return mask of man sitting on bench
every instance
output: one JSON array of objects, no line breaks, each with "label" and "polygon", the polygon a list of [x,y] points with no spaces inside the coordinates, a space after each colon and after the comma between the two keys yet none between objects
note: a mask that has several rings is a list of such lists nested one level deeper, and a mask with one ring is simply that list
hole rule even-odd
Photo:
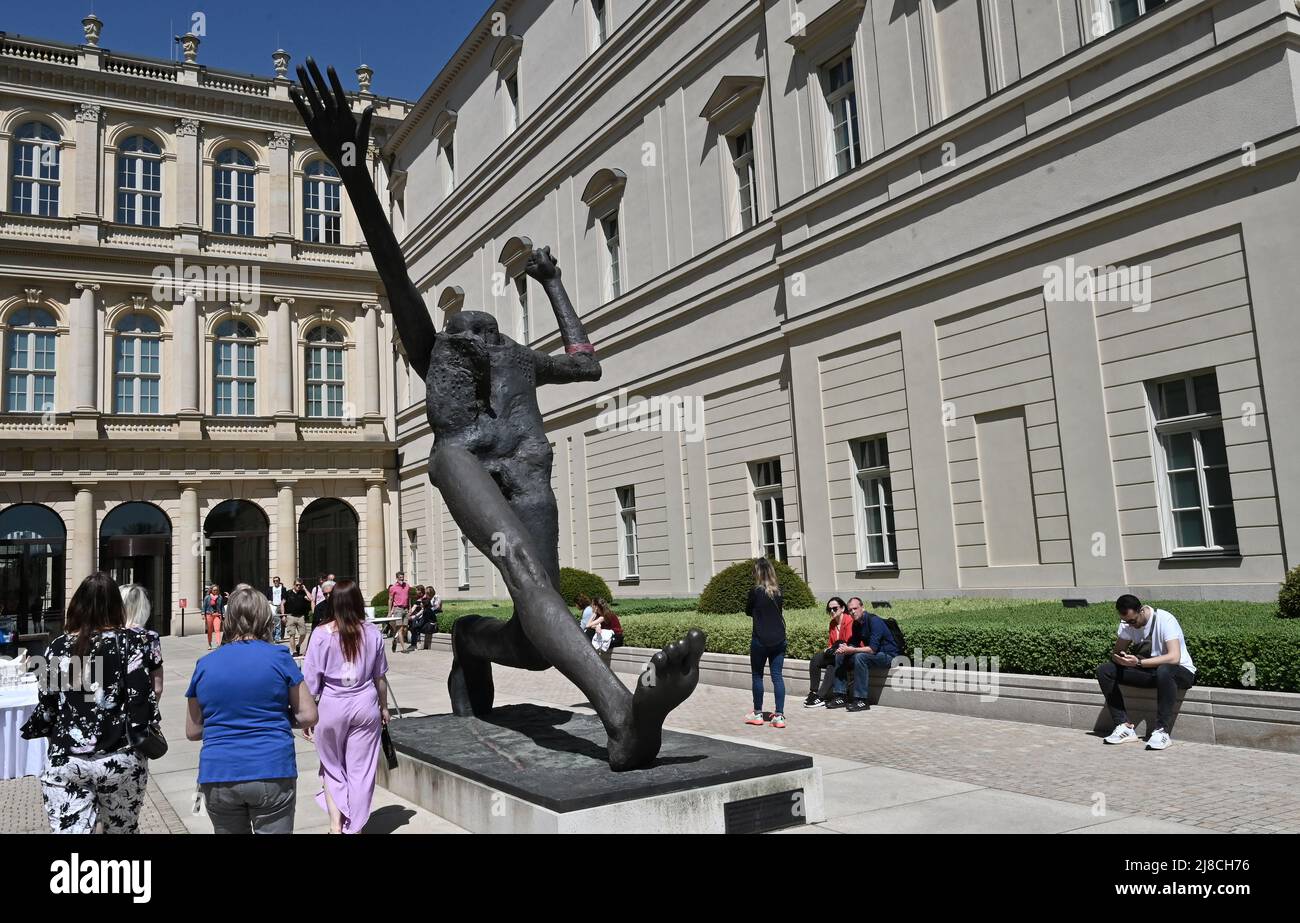
[{"label": "man sitting on bench", "polygon": [[1118,598],[1115,605],[1120,617],[1120,624],[1110,661],[1098,666],[1096,675],[1116,727],[1104,743],[1119,744],[1140,739],[1127,715],[1123,696],[1118,687],[1122,684],[1156,689],[1157,699],[1156,727],[1149,736],[1147,749],[1164,750],[1172,744],[1168,731],[1178,689],[1190,689],[1195,684],[1195,670],[1180,624],[1170,612],[1145,605],[1134,595],[1126,594]]},{"label": "man sitting on bench", "polygon": [[[849,641],[838,646],[835,657],[834,695],[826,705],[827,709],[844,708],[849,712],[868,711],[869,679],[871,669],[888,670],[893,660],[900,652],[892,632],[887,623],[874,613],[865,612],[861,598],[853,597],[848,602],[849,612],[853,619],[852,635]],[[854,687],[852,700],[846,700],[847,670],[851,664],[854,674]]]}]

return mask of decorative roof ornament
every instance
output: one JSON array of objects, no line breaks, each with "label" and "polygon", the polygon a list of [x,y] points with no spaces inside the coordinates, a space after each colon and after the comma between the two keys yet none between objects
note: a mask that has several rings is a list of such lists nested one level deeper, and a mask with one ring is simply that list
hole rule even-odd
[{"label": "decorative roof ornament", "polygon": [[291,56],[288,52],[281,48],[272,53],[272,59],[276,78],[287,78],[287,71]]},{"label": "decorative roof ornament", "polygon": [[358,81],[359,90],[361,94],[371,94],[371,86],[374,70],[369,65],[362,63],[355,71]]},{"label": "decorative roof ornament", "polygon": [[185,64],[196,64],[197,60],[198,48],[200,44],[200,38],[192,32],[188,32],[179,39]]},{"label": "decorative roof ornament", "polygon": [[103,25],[103,21],[92,12],[82,19],[82,23],[85,39],[84,44],[90,47],[99,47],[99,43]]}]

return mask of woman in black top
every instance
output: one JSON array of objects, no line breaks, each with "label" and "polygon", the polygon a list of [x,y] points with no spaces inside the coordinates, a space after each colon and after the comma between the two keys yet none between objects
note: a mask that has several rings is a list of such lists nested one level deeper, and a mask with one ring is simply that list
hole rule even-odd
[{"label": "woman in black top", "polygon": [[746,724],[762,725],[765,720],[762,708],[764,692],[764,668],[769,662],[775,697],[775,711],[769,720],[773,727],[784,728],[787,722],[783,713],[785,692],[782,670],[786,651],[786,629],[783,614],[782,596],[773,565],[766,557],[755,560],[753,567],[754,586],[750,590],[746,605],[746,614],[753,619],[753,632],[750,651],[754,711],[746,717]]},{"label": "woman in black top", "polygon": [[48,766],[41,776],[44,808],[54,833],[92,833],[100,821],[105,833],[136,833],[148,775],[148,761],[131,748],[126,724],[142,729],[160,722],[151,674],[162,665],[147,636],[124,628],[124,612],[120,590],[109,576],[98,572],[84,579],[68,606],[63,633],[51,642],[47,652],[48,666],[36,708],[23,730],[24,737],[48,737]]}]

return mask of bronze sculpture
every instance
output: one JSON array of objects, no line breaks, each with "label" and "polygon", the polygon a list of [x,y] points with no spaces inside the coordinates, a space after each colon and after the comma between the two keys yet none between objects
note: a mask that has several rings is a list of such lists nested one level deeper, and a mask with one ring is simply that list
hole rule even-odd
[{"label": "bronze sculpture", "polygon": [[368,107],[358,120],[333,68],[328,68],[328,83],[311,57],[290,94],[314,140],[338,169],[384,285],[402,344],[413,367],[426,380],[428,417],[435,439],[429,462],[430,476],[464,535],[499,568],[516,610],[509,621],[470,615],[455,621],[452,633],[454,659],[448,685],[455,714],[485,716],[493,707],[492,663],[536,671],[554,666],[580,688],[601,718],[609,737],[609,764],[615,771],[646,767],[660,750],[663,720],[695,689],[705,638],[698,628],[654,654],[631,693],[590,646],[558,591],[558,511],[550,485],[552,454],[536,398],[537,385],[599,380],[602,367],[561,282],[559,266],[547,247],[531,252],[525,271],[542,286],[556,315],[566,354],[555,356],[530,349],[502,334],[491,314],[465,310],[451,316],[439,335],[412,280],[365,165],[372,111]]}]

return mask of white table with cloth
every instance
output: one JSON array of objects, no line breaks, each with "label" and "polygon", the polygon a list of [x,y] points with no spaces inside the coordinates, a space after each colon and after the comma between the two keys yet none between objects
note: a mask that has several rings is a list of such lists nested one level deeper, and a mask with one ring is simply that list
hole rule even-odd
[{"label": "white table with cloth", "polygon": [[47,742],[45,738],[30,740],[24,739],[19,732],[37,705],[38,683],[24,683],[19,685],[0,686],[0,779],[13,779],[25,776],[39,775],[46,766]]}]

